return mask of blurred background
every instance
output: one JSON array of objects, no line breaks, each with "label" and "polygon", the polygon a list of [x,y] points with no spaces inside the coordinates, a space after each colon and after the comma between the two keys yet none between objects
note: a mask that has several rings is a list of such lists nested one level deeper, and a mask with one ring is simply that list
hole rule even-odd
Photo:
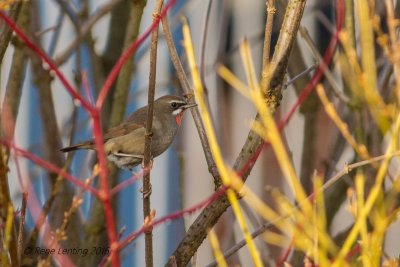
[{"label": "blurred background", "polygon": [[[57,63],[65,76],[78,87],[82,96],[95,99],[107,75],[124,49],[151,25],[156,1],[122,0],[36,0],[21,2],[18,24]],[[168,15],[175,44],[184,66],[188,64],[182,45],[181,15],[188,18],[198,64],[204,58],[203,69],[214,126],[225,161],[232,167],[246,139],[256,112],[253,104],[219,78],[216,71],[216,64],[226,65],[241,81],[246,79],[238,47],[245,38],[249,40],[255,66],[260,78],[266,14],[266,1],[255,0],[191,1],[178,0]],[[19,92],[12,96],[19,101],[15,117],[15,144],[61,167],[65,167],[82,181],[91,175],[96,161],[95,153],[88,151],[78,151],[72,155],[60,154],[59,148],[92,138],[92,122],[86,111],[73,100],[58,79],[46,71],[46,66],[14,38],[4,55],[1,66],[1,103],[5,98],[12,78],[21,83]],[[213,177],[209,173],[202,146],[190,112],[184,115],[183,125],[171,148],[164,154],[154,160],[151,176],[152,189],[151,204],[158,217],[192,206],[210,196],[214,191]],[[289,154],[306,192],[312,193],[312,177],[315,170],[328,178],[343,168],[344,164],[357,159],[322,108],[316,95],[312,94],[295,114],[282,133]],[[149,37],[139,48],[125,70],[130,78],[119,77],[107,99],[102,115],[103,130],[115,125],[139,107],[146,105],[149,73]],[[15,207],[21,207],[21,183],[32,183],[39,204],[43,207],[52,198],[50,188],[56,177],[37,165],[21,157],[17,161],[10,155],[8,180]],[[268,147],[263,150],[246,183],[264,202],[275,205],[269,193],[270,188],[277,188],[293,199],[272,150]],[[335,25],[335,1],[308,0],[301,24],[307,29],[321,55],[326,50]],[[118,193],[114,204],[118,230],[123,238],[143,225],[141,179]],[[198,213],[154,227],[154,266],[162,266],[173,252]],[[78,224],[70,223],[69,233],[79,233],[80,244],[103,244],[106,237],[101,212],[93,196],[87,192],[83,196],[83,203],[76,215],[82,220],[88,236],[82,234]],[[351,176],[345,176],[327,197],[328,225],[333,236],[344,231],[353,223],[352,215],[347,211],[346,190],[352,183]],[[166,94],[184,95],[173,68],[161,26],[157,62],[156,98]],[[215,230],[223,252],[244,238],[229,208],[216,225]],[[286,82],[317,62],[304,40],[299,36],[290,59]],[[313,70],[284,89],[282,101],[275,115],[277,122],[289,111],[312,75]],[[144,266],[144,239],[142,235],[122,252],[123,266]],[[60,191],[49,212],[56,220],[61,220],[57,211],[69,206],[68,194],[76,194],[80,190],[68,184],[59,183]],[[383,137],[367,122],[362,134],[371,140],[371,154],[380,155],[384,147]],[[267,265],[273,265],[282,253],[282,249],[268,244],[259,238],[256,242]],[[394,223],[387,235],[385,252],[388,257],[398,256],[399,232],[398,223]],[[275,1],[276,10],[272,38],[271,55],[278,36],[283,18],[286,1]],[[205,240],[196,255],[197,266],[206,266],[214,259],[208,240]],[[242,200],[241,205],[252,231],[265,222]],[[247,249],[242,249],[228,260],[229,266],[251,266]],[[356,120],[368,120],[368,116],[352,117],[348,106],[333,98],[346,121],[351,125]],[[133,174],[112,168],[112,185],[129,179]],[[11,73],[18,51],[22,60],[22,73],[14,79]],[[27,233],[33,229],[36,211],[28,210],[26,225]],[[339,74],[340,66],[332,65],[332,70],[340,88],[345,85]],[[77,259],[78,266],[90,266],[89,262],[98,263],[99,258]],[[377,2],[376,13],[385,16],[384,8]],[[378,67],[383,80],[386,63],[382,62]],[[87,80],[90,90],[86,92],[83,85]],[[84,32],[84,36],[78,41],[78,32]],[[1,25],[2,32],[8,26]],[[209,20],[205,30],[205,19]]]}]

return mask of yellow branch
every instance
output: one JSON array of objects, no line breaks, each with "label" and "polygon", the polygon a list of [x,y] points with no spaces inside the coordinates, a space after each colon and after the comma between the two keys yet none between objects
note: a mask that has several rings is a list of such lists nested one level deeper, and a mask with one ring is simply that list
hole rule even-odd
[{"label": "yellow branch", "polygon": [[347,142],[348,142],[361,158],[365,160],[370,159],[370,156],[366,148],[363,144],[358,144],[349,131],[346,123],[343,122],[337,113],[335,109],[333,104],[329,101],[325,93],[324,87],[320,84],[319,84],[316,89],[319,97],[323,105],[325,110],[328,115],[336,125],[339,130]]},{"label": "yellow branch", "polygon": [[226,262],[223,254],[221,251],[218,239],[216,235],[212,229],[210,229],[208,233],[209,240],[212,248],[215,259],[219,267],[226,267],[228,266]]},{"label": "yellow branch", "polygon": [[[378,197],[381,192],[383,182],[388,170],[389,164],[391,157],[386,157],[382,162],[379,169],[373,186],[364,205],[363,209],[359,211],[359,215],[352,229],[344,243],[341,250],[336,258],[335,263],[331,266],[341,266],[343,263],[346,256],[350,250],[356,239],[360,231],[363,224],[374,205]],[[396,119],[392,134],[391,135],[391,139],[385,154],[387,156],[393,153],[396,149],[398,136],[400,127],[400,113]]]}]

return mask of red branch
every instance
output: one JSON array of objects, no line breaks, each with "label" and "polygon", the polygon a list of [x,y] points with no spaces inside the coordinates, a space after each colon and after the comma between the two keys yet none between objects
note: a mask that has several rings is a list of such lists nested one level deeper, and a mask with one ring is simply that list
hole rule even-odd
[{"label": "red branch", "polygon": [[99,178],[100,188],[98,196],[102,202],[104,210],[104,214],[107,227],[107,234],[111,250],[111,257],[112,265],[116,267],[120,265],[120,260],[119,253],[117,249],[118,243],[118,239],[116,229],[111,201],[110,189],[108,185],[108,172],[107,163],[104,150],[102,129],[101,128],[100,112],[97,109],[91,113],[93,120],[93,133],[97,152],[97,156],[99,164],[100,170]]},{"label": "red branch", "polygon": [[158,219],[153,221],[147,225],[132,233],[120,242],[118,249],[122,249],[126,247],[130,243],[136,239],[139,235],[143,233],[148,229],[152,227],[156,226],[167,221],[175,220],[184,216],[185,215],[191,214],[209,205],[224,195],[228,188],[228,187],[223,186],[213,193],[210,197],[195,205],[189,208],[184,209],[170,214]]},{"label": "red branch", "polygon": [[81,70],[82,84],[82,85],[89,103],[92,105],[94,105],[94,100],[90,89],[90,85],[87,72],[83,70],[82,72]]},{"label": "red branch", "polygon": [[136,182],[137,181],[141,178],[143,177],[143,171],[141,171],[137,173],[134,173],[131,177],[115,186],[116,187],[112,188],[110,192],[111,196],[115,195],[117,193],[123,189],[124,189],[129,185]]},{"label": "red branch", "polygon": [[95,189],[83,182],[81,180],[62,169],[51,163],[35,155],[30,152],[20,148],[14,145],[13,143],[2,140],[0,140],[0,144],[13,149],[17,155],[26,158],[45,169],[62,177],[66,179],[72,183],[78,186],[83,190],[85,191],[89,191],[96,196],[98,196],[98,193],[96,189]]},{"label": "red branch", "polygon": [[294,240],[292,239],[288,247],[283,252],[283,253],[278,260],[276,264],[276,267],[282,267],[286,263],[289,256],[293,248]]}]

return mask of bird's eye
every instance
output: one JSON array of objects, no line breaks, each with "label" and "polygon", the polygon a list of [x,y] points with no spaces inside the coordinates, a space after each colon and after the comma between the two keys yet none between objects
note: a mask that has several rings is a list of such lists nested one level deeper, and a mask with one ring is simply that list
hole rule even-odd
[{"label": "bird's eye", "polygon": [[171,105],[171,107],[176,108],[177,107],[177,103],[176,102],[172,102]]}]

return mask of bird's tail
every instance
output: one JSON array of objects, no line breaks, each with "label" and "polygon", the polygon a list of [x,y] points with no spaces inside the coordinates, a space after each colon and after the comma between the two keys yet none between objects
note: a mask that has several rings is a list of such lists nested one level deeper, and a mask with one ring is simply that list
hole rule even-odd
[{"label": "bird's tail", "polygon": [[68,152],[77,150],[82,149],[93,149],[93,141],[89,141],[81,143],[66,147],[60,149],[61,152]]}]

